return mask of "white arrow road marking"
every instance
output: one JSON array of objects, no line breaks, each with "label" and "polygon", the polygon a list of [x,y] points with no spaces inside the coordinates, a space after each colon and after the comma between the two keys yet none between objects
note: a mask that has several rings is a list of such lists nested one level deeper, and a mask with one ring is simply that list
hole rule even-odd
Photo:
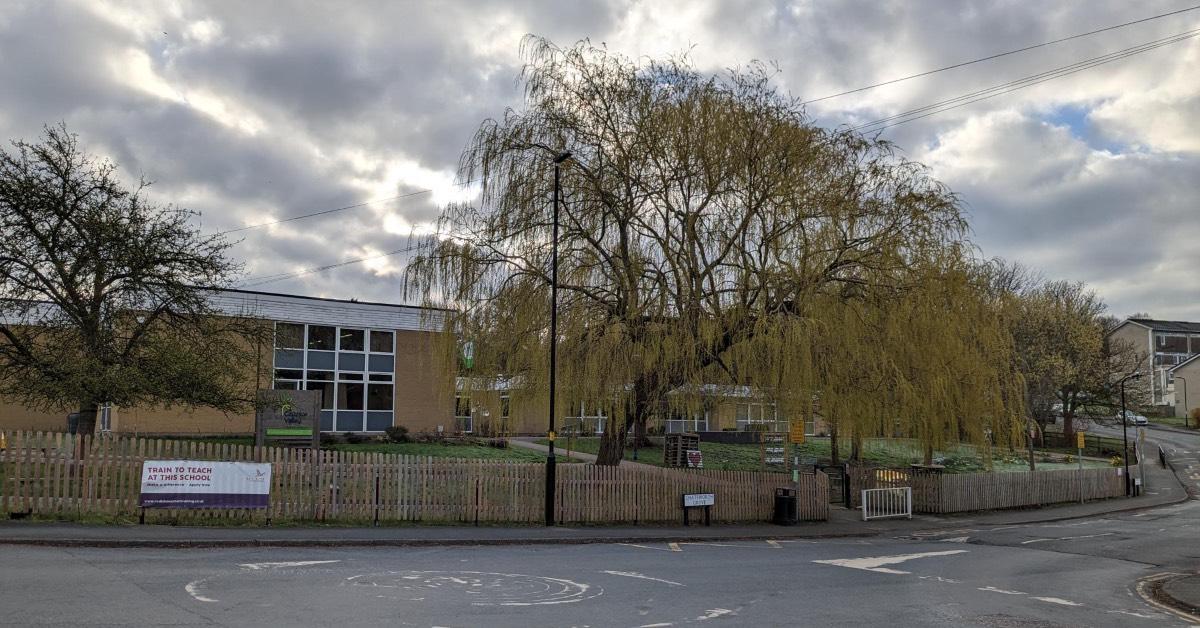
[{"label": "white arrow road marking", "polygon": [[297,567],[342,562],[339,560],[316,560],[314,561],[301,561],[279,562],[249,563],[238,565],[251,570],[260,570],[273,568],[290,567]]},{"label": "white arrow road marking", "polygon": [[676,542],[672,542],[667,544],[670,549],[670,551],[677,552],[678,552],[682,551],[679,545],[680,544]]},{"label": "white arrow road marking", "polygon": [[827,564],[881,573],[898,574],[907,574],[911,572],[886,568],[882,566],[898,564],[911,560],[922,558],[966,553],[968,550],[950,550],[946,551],[929,552],[888,556],[870,557],[850,559],[815,560],[814,563]]},{"label": "white arrow road marking", "polygon": [[613,575],[647,580],[660,582],[676,586],[686,586],[681,583],[664,579],[649,576],[636,572],[610,571],[602,571],[601,573]]},{"label": "white arrow road marking", "polygon": [[719,609],[708,609],[705,614],[696,618],[695,621],[703,621],[717,618],[726,615],[734,614],[733,610],[717,608]]},{"label": "white arrow road marking", "polygon": [[1082,604],[1059,598],[1053,597],[1038,597],[1036,596],[1031,599],[1067,606],[1071,606],[1075,607],[1082,606]]},{"label": "white arrow road marking", "polygon": [[938,542],[951,543],[967,543],[970,537],[968,536],[962,536],[958,537],[943,539]]},{"label": "white arrow road marking", "polygon": [[778,542],[774,540],[766,540],[766,543],[773,548],[777,548],[777,549],[782,547],[779,542]]},{"label": "white arrow road marking", "polygon": [[204,584],[207,579],[201,579],[188,583],[185,587],[185,591],[192,597],[198,601],[213,603],[218,602],[218,600],[207,597],[200,593],[200,587]]}]

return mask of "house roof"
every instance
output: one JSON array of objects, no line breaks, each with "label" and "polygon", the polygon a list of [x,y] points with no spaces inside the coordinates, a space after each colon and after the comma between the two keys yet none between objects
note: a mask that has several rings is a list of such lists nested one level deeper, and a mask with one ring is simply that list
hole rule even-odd
[{"label": "house roof", "polygon": [[265,318],[273,321],[400,330],[441,331],[446,310],[405,305],[332,299],[233,289],[212,290],[209,299],[211,306],[224,314]]},{"label": "house roof", "polygon": [[1195,361],[1200,357],[1200,353],[1199,353],[1192,356],[1181,362],[1169,369],[1169,371],[1173,372],[1186,365]]},{"label": "house roof", "polygon": [[1200,333],[1200,322],[1174,321],[1169,321],[1141,318],[1131,318],[1126,321],[1150,328],[1155,331],[1191,333]]}]

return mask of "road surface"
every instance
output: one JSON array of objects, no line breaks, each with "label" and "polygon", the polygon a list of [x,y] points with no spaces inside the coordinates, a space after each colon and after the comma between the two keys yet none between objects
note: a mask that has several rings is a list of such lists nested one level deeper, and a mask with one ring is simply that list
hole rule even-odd
[{"label": "road surface", "polygon": [[[920,531],[893,538],[794,541],[414,548],[101,549],[0,546],[0,625],[434,626],[612,626],[654,628],[673,626],[949,626],[1029,627],[1086,626],[1155,627],[1193,624],[1143,600],[1135,591],[1139,580],[1159,574],[1196,570],[1200,560],[1200,502],[1191,501],[1154,510],[1055,523]],[[1200,437],[1170,433],[1163,438],[1181,463],[1197,456]]]}]

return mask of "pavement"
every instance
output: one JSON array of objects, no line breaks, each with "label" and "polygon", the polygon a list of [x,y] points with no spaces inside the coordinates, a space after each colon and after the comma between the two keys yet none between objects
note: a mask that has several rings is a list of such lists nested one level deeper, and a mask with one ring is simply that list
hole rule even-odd
[{"label": "pavement", "polygon": [[745,524],[634,526],[407,526],[357,527],[331,526],[216,527],[153,525],[104,525],[16,520],[0,522],[0,545],[43,545],[109,547],[282,547],[491,545],[521,545],[711,541],[842,538],[908,534],[920,530],[1016,525],[1100,516],[1154,508],[1182,501],[1188,497],[1172,473],[1156,466],[1147,469],[1147,491],[1138,497],[1103,500],[1050,507],[941,516],[916,515],[911,519],[887,519],[862,522],[860,513],[831,504],[830,520],[789,526],[766,524]]}]

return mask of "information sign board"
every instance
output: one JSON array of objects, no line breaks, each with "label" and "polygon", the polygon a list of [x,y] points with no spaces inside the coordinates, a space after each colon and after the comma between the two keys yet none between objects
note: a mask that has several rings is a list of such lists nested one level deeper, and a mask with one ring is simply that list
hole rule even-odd
[{"label": "information sign board", "polygon": [[199,508],[245,509],[268,508],[272,473],[271,465],[266,463],[221,462],[185,460],[147,460],[143,462],[139,505],[145,508],[195,509]]}]

